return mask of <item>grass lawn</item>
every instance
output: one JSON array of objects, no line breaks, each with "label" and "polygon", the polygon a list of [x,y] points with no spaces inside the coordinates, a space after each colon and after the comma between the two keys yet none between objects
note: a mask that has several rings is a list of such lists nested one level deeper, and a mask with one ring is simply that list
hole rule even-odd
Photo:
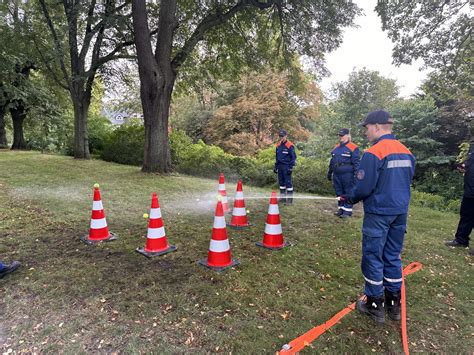
[{"label": "grass lawn", "polygon": [[[66,353],[109,352],[137,353],[142,352],[175,353],[199,352],[274,353],[284,344],[326,320],[356,299],[364,291],[360,268],[362,212],[359,205],[353,220],[341,220],[333,216],[334,201],[307,199],[296,200],[294,206],[280,208],[283,229],[286,239],[295,242],[294,246],[278,252],[267,251],[254,246],[262,237],[271,189],[244,187],[245,196],[266,196],[246,200],[252,227],[242,231],[228,230],[233,256],[241,260],[241,265],[222,274],[198,266],[196,262],[207,255],[212,226],[218,179],[210,180],[181,175],[161,176],[141,173],[138,168],[97,161],[77,161],[67,157],[27,152],[0,151],[0,261],[19,260],[24,264],[19,271],[0,280],[0,350],[22,352],[62,352]],[[474,309],[473,259],[465,250],[446,248],[442,242],[453,235],[458,219],[458,215],[413,207],[411,211],[403,256],[405,265],[413,261],[421,262],[424,269],[407,277],[409,345],[411,352],[473,353],[474,345],[473,313]],[[403,351],[398,324],[388,320],[384,326],[376,326],[367,318],[352,312],[302,353],[399,353]],[[168,241],[178,247],[177,252],[149,260],[134,251],[144,245],[147,225],[142,216],[149,209],[152,191],[158,192]],[[79,240],[88,230],[92,201],[92,185],[100,183],[103,203],[109,228],[119,236],[119,241],[88,247]],[[227,193],[232,199],[235,189],[235,182],[227,182]]]}]

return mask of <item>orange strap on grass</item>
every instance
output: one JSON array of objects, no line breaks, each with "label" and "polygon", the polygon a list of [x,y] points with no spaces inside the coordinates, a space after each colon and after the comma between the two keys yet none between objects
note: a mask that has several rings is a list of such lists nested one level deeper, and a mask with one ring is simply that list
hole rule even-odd
[{"label": "orange strap on grass", "polygon": [[[276,354],[295,354],[311,343],[336,324],[346,315],[355,309],[355,303],[353,303],[339,312],[326,322],[310,330],[304,334],[293,340],[289,343],[284,345],[281,351]],[[402,307],[401,311],[402,335],[402,339],[405,353],[408,355],[408,342],[407,338],[406,315],[405,294],[404,281],[402,281],[401,299]],[[403,276],[406,276],[418,271],[422,268],[422,263],[415,262],[408,265],[403,271]],[[365,298],[365,296],[361,296],[361,300]]]}]

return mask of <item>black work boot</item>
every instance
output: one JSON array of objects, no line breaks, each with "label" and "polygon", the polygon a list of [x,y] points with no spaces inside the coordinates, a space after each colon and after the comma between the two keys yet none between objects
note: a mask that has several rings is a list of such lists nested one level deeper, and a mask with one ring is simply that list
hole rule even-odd
[{"label": "black work boot", "polygon": [[343,214],[343,210],[342,209],[338,209],[338,211],[333,214],[336,216],[341,216]]},{"label": "black work boot", "polygon": [[360,312],[369,316],[373,319],[379,324],[383,324],[385,320],[384,301],[383,296],[379,297],[373,297],[367,296],[366,301],[358,300],[356,304],[356,307]]},{"label": "black work boot", "polygon": [[458,240],[454,239],[455,240],[447,241],[445,243],[446,246],[456,247],[460,247],[464,248],[469,246],[469,244],[460,243]]},{"label": "black work boot", "polygon": [[388,315],[392,320],[399,321],[401,318],[401,294],[400,292],[394,293],[388,292],[390,291],[385,290],[385,303],[387,310]]},{"label": "black work boot", "polygon": [[9,274],[15,271],[21,266],[20,262],[16,261],[13,261],[12,263],[8,265],[3,265],[5,266],[0,272],[0,278],[2,278],[8,274]]},{"label": "black work boot", "polygon": [[286,197],[286,190],[284,190],[280,189],[280,195],[278,199],[278,203],[281,204],[285,203],[285,205],[287,200]]},{"label": "black work boot", "polygon": [[287,196],[286,205],[292,205],[293,203],[293,192],[291,191],[292,192],[287,192]]}]

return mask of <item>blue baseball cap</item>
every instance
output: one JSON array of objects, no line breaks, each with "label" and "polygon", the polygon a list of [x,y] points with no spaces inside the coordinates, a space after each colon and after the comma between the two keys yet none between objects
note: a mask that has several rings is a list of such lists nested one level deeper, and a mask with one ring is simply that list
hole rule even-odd
[{"label": "blue baseball cap", "polygon": [[344,128],[342,129],[340,129],[338,133],[339,137],[340,136],[348,135],[350,131],[348,130],[350,129]]},{"label": "blue baseball cap", "polygon": [[358,125],[364,127],[369,124],[393,124],[393,119],[390,114],[386,111],[382,110],[371,111],[366,117],[365,120],[361,123]]},{"label": "blue baseball cap", "polygon": [[278,134],[280,138],[281,137],[287,136],[287,134],[286,130],[282,129],[281,129]]}]

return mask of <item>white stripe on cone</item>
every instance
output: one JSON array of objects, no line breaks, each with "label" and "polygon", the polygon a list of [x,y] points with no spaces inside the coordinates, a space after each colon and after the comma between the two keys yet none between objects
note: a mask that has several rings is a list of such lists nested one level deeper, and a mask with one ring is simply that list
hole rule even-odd
[{"label": "white stripe on cone", "polygon": [[101,218],[103,219],[91,219],[90,228],[93,229],[99,229],[107,227],[107,224],[105,218]]},{"label": "white stripe on cone", "polygon": [[233,216],[246,216],[246,209],[242,207],[238,207],[240,208],[233,208],[232,213]]},{"label": "white stripe on cone", "polygon": [[93,205],[92,210],[97,211],[103,210],[103,208],[102,201],[93,201]]},{"label": "white stripe on cone", "polygon": [[237,191],[235,197],[236,200],[243,200],[244,198],[243,192],[241,191]]},{"label": "white stripe on cone", "polygon": [[271,235],[278,235],[282,234],[282,229],[281,224],[273,225],[275,224],[270,224],[266,223],[265,226],[265,233]]},{"label": "white stripe on cone", "polygon": [[148,228],[148,231],[147,238],[152,239],[158,239],[164,237],[165,237],[165,231],[164,227],[161,227],[157,228]]},{"label": "white stripe on cone", "polygon": [[219,184],[218,190],[221,192],[226,190],[225,185],[226,184]]},{"label": "white stripe on cone", "polygon": [[269,205],[268,214],[275,215],[279,215],[279,209],[277,204],[271,204]]},{"label": "white stripe on cone", "polygon": [[224,216],[215,216],[214,221],[213,228],[220,229],[222,229],[226,227],[226,223],[225,218]]},{"label": "white stripe on cone", "polygon": [[162,217],[161,210],[160,208],[151,208],[149,218],[152,219],[157,219]]},{"label": "white stripe on cone", "polygon": [[211,240],[210,244],[209,251],[216,252],[224,252],[230,250],[230,247],[228,239],[224,240]]}]

